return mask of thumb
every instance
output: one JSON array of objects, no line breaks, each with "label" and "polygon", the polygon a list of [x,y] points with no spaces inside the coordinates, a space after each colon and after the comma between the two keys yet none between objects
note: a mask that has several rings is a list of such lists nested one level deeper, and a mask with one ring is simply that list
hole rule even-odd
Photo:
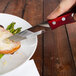
[{"label": "thumb", "polygon": [[58,7],[46,18],[49,19],[53,19],[66,12],[67,11],[74,5],[75,1],[76,0],[62,0]]}]

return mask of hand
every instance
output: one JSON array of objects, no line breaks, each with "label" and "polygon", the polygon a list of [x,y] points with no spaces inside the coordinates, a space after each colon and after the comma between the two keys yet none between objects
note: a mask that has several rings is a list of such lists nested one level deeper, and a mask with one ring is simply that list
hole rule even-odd
[{"label": "hand", "polygon": [[62,0],[58,7],[46,18],[51,19],[53,19],[66,12],[76,3],[76,0]]}]

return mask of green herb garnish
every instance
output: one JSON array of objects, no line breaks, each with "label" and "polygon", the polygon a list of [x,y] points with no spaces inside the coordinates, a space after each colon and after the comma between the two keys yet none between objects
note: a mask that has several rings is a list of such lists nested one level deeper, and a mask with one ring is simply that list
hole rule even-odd
[{"label": "green herb garnish", "polygon": [[0,60],[4,55],[5,54],[0,54]]},{"label": "green herb garnish", "polygon": [[17,23],[13,22],[11,24],[7,26],[6,30],[10,30],[9,31],[13,29],[14,29],[14,25]]},{"label": "green herb garnish", "polygon": [[11,33],[16,34],[20,32],[22,27],[20,27],[16,29]]}]

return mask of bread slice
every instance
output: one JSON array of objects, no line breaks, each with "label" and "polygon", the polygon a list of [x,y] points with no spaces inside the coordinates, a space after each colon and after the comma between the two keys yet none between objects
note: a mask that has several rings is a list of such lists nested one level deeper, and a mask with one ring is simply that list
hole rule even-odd
[{"label": "bread slice", "polygon": [[18,50],[20,47],[21,46],[20,42],[17,42],[9,40],[8,37],[12,36],[13,34],[1,27],[0,28],[0,54],[11,54]]}]

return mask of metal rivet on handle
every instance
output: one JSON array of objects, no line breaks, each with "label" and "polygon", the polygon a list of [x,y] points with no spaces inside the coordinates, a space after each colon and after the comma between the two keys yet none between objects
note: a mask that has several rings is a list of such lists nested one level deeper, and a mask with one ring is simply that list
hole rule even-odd
[{"label": "metal rivet on handle", "polygon": [[71,15],[73,18],[74,14],[74,13],[72,13]]},{"label": "metal rivet on handle", "polygon": [[62,17],[62,21],[65,21],[67,19],[64,17]]},{"label": "metal rivet on handle", "polygon": [[56,21],[53,21],[52,24],[55,25],[56,23]]}]

